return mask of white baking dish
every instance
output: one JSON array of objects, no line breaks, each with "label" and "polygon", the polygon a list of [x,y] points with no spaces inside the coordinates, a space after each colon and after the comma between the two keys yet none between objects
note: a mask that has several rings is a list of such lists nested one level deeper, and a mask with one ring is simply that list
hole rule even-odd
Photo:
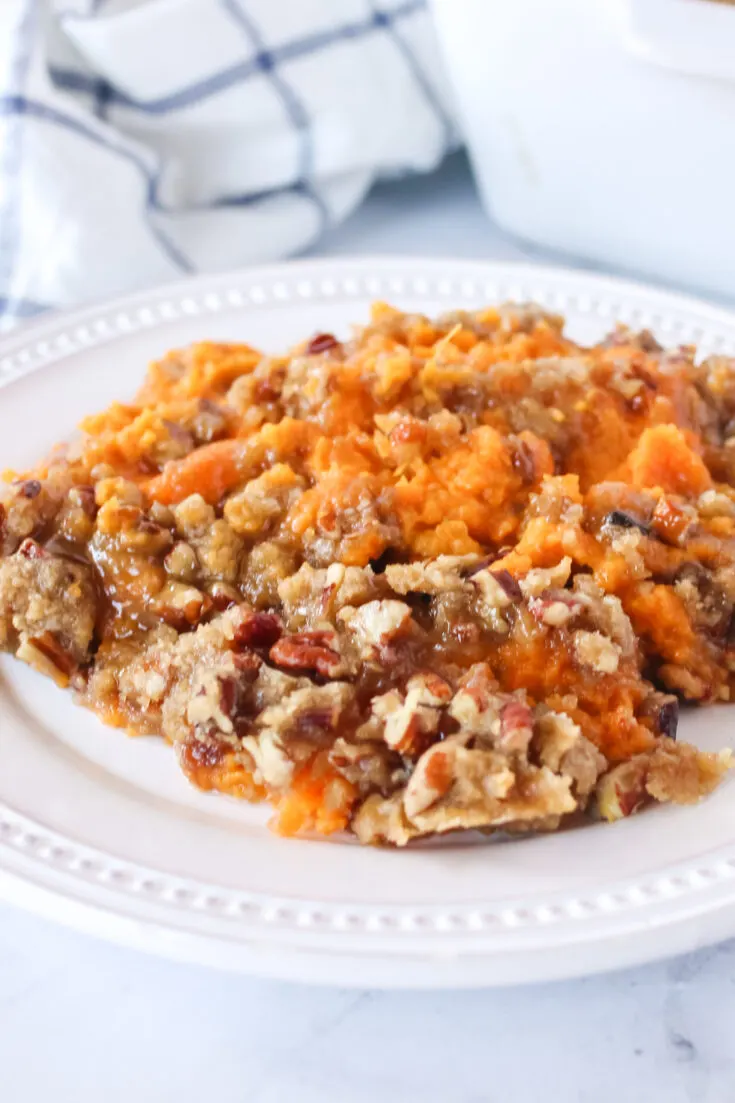
[{"label": "white baking dish", "polygon": [[483,198],[500,225],[534,242],[624,268],[735,297],[735,6],[704,0],[434,0],[439,33],[454,82],[474,168]]}]

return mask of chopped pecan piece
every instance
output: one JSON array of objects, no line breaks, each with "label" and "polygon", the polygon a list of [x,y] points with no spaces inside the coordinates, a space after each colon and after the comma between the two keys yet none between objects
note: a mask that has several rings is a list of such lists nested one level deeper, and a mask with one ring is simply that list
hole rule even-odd
[{"label": "chopped pecan piece", "polygon": [[155,459],[162,464],[169,460],[183,457],[193,450],[195,446],[194,436],[187,428],[175,421],[164,418],[161,422],[168,434],[168,440],[160,442],[154,450]]},{"label": "chopped pecan piece", "polygon": [[256,781],[264,784],[274,791],[285,790],[291,782],[295,766],[293,761],[288,755],[278,734],[271,730],[265,730],[257,736],[248,736],[243,739],[243,748],[252,756],[256,768],[255,775]]},{"label": "chopped pecan piece", "polygon": [[678,699],[674,696],[670,696],[661,703],[657,715],[656,720],[659,733],[668,738],[675,740],[677,732],[680,711]]},{"label": "chopped pecan piece", "polygon": [[76,668],[77,664],[74,659],[61,645],[58,640],[52,632],[45,632],[40,636],[30,639],[31,644],[45,655],[64,676],[68,677]]},{"label": "chopped pecan piece", "polygon": [[18,554],[24,558],[29,560],[33,560],[43,558],[46,554],[42,546],[32,539],[28,538],[23,541],[18,549]]},{"label": "chopped pecan piece", "polygon": [[554,566],[549,568],[535,568],[529,571],[524,578],[519,580],[519,585],[522,592],[527,598],[538,597],[546,590],[551,589],[563,588],[569,579],[572,563],[571,558],[567,556]]},{"label": "chopped pecan piece", "polygon": [[215,609],[220,612],[233,607],[239,603],[241,599],[240,595],[235,588],[223,582],[215,582],[207,589]]},{"label": "chopped pecan piece", "polygon": [[507,634],[509,630],[509,625],[502,613],[513,604],[512,590],[503,576],[506,572],[494,572],[488,569],[484,569],[472,575],[470,580],[480,594],[482,611],[493,630],[503,635]]},{"label": "chopped pecan piece", "polygon": [[584,606],[578,597],[568,591],[556,589],[543,590],[539,596],[530,598],[528,604],[530,610],[537,620],[550,627],[561,627],[581,612]]},{"label": "chopped pecan piece", "polygon": [[155,607],[158,614],[164,621],[181,631],[199,623],[212,609],[212,602],[210,598],[195,587],[174,581],[168,581],[155,599]]},{"label": "chopped pecan piece", "polygon": [[197,443],[208,443],[219,439],[226,434],[231,415],[229,410],[206,398],[201,398],[198,404],[198,411],[191,423],[191,431]]},{"label": "chopped pecan piece", "polygon": [[372,741],[352,743],[341,737],[336,739],[329,754],[329,761],[345,778],[364,792],[378,791],[385,796],[407,780],[407,771],[401,764],[400,758],[388,749]]},{"label": "chopped pecan piece", "polygon": [[262,660],[256,652],[251,650],[241,650],[233,654],[233,660],[235,668],[241,673],[252,679],[256,676],[262,665]]},{"label": "chopped pecan piece", "polygon": [[607,765],[605,758],[590,741],[585,738],[580,727],[566,714],[550,710],[542,713],[537,726],[538,734],[535,741],[539,760],[552,771],[572,779],[575,784],[575,791],[578,798],[587,798],[593,789],[598,778]]},{"label": "chopped pecan piece", "polygon": [[435,745],[424,753],[414,770],[406,787],[403,803],[406,814],[410,819],[426,810],[449,791],[453,778],[453,763],[455,752],[455,745],[446,741]]},{"label": "chopped pecan piece", "polygon": [[461,730],[474,735],[496,737],[500,730],[500,721],[499,712],[504,702],[497,692],[497,684],[487,664],[479,663],[474,665],[463,679],[449,706],[449,715],[458,722]]},{"label": "chopped pecan piece", "polygon": [[533,735],[534,720],[531,708],[521,700],[513,699],[501,707],[500,714],[500,730],[497,745],[507,753],[525,754]]},{"label": "chopped pecan piece", "polygon": [[42,485],[40,481],[36,479],[29,479],[21,482],[19,489],[19,493],[24,497],[31,500],[36,498],[41,493]]},{"label": "chopped pecan piece", "polygon": [[60,686],[65,687],[69,684],[70,677],[77,667],[75,660],[60,644],[51,632],[45,632],[41,635],[22,641],[17,651],[17,657],[40,672],[49,676]]},{"label": "chopped pecan piece", "polygon": [[186,582],[192,582],[196,577],[198,570],[198,562],[196,553],[190,544],[184,541],[177,541],[164,559],[164,567],[167,573]]},{"label": "chopped pecan piece", "polygon": [[494,579],[507,595],[511,602],[517,602],[521,600],[523,595],[518,582],[508,570],[502,569],[489,572]]},{"label": "chopped pecan piece", "polygon": [[419,593],[438,595],[453,591],[462,591],[465,586],[465,577],[475,569],[481,569],[487,565],[485,558],[481,559],[475,555],[458,556],[442,555],[434,559],[412,563],[388,565],[384,573],[391,588],[398,594]]},{"label": "chopped pecan piece", "polygon": [[415,675],[408,682],[404,699],[395,689],[372,700],[371,709],[373,716],[384,723],[384,740],[390,748],[404,755],[414,755],[424,749],[428,739],[437,732],[440,716],[439,709],[448,703],[452,695],[450,686],[435,674],[427,673]]},{"label": "chopped pecan piece", "polygon": [[282,635],[283,629],[282,622],[276,614],[251,611],[246,611],[235,628],[234,641],[236,648],[272,648]]},{"label": "chopped pecan piece", "polygon": [[411,611],[409,606],[402,602],[394,600],[371,601],[357,608],[347,607],[338,613],[338,619],[344,623],[356,642],[362,657],[366,659],[373,658],[386,645],[398,636],[404,634],[411,625]]},{"label": "chopped pecan piece", "polygon": [[312,338],[307,346],[306,351],[307,355],[317,355],[334,349],[340,347],[340,343],[332,334],[326,333],[316,335]]},{"label": "chopped pecan piece", "polygon": [[210,671],[205,671],[196,677],[192,695],[186,708],[186,718],[199,734],[210,735],[214,734],[233,735],[235,718],[246,709],[251,681],[248,677],[242,678],[234,668]]},{"label": "chopped pecan piece", "polygon": [[524,440],[516,437],[513,441],[513,447],[512,460],[514,468],[522,478],[524,484],[529,485],[533,484],[537,480],[537,475],[533,452],[528,443]]},{"label": "chopped pecan piece", "polygon": [[97,507],[94,487],[88,484],[84,484],[73,487],[69,493],[69,500],[74,505],[78,505],[87,517],[91,519],[95,518],[97,511]]},{"label": "chopped pecan piece", "polygon": [[270,648],[269,658],[279,666],[292,670],[313,671],[325,677],[338,677],[346,668],[337,648],[338,638],[335,632],[319,630],[299,633],[281,638]]},{"label": "chopped pecan piece", "polygon": [[646,790],[647,756],[639,756],[619,765],[604,776],[599,783],[596,792],[597,807],[602,818],[610,822],[627,817],[638,810],[651,799]]},{"label": "chopped pecan piece", "polygon": [[635,529],[647,536],[650,532],[650,527],[648,523],[628,512],[616,509],[607,514],[604,519],[603,525],[613,527]]}]

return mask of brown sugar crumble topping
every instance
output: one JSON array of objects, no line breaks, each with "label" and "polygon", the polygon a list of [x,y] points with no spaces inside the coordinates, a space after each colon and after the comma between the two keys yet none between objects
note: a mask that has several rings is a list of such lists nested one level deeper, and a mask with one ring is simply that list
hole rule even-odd
[{"label": "brown sugar crumble topping", "polygon": [[370,323],[345,341],[321,332],[283,357],[264,356],[245,345],[198,344],[154,362],[136,399],[84,420],[81,439],[27,473],[11,475],[0,502],[0,647],[67,687],[109,724],[165,737],[193,784],[276,807],[275,828],[285,834],[350,830],[361,842],[403,845],[418,837],[458,830],[550,831],[581,811],[614,821],[655,802],[693,803],[716,787],[730,764],[730,753],[708,754],[676,741],[680,701],[700,705],[729,700],[735,684],[735,362],[719,356],[699,362],[692,347],[665,351],[649,335],[618,328],[596,347],[581,347],[564,335],[562,320],[534,306],[506,306],[430,319],[376,304]]}]

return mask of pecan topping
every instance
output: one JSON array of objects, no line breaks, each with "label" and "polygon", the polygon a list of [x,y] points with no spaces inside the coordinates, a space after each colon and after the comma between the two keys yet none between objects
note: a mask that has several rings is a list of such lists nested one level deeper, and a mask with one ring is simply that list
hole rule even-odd
[{"label": "pecan topping", "polygon": [[252,612],[236,627],[234,640],[236,648],[245,648],[272,647],[281,636],[283,629],[280,618],[276,614]]},{"label": "pecan topping", "polygon": [[567,591],[550,589],[544,591],[537,597],[531,597],[528,602],[530,610],[537,620],[550,627],[560,627],[564,625],[581,611],[584,603]]},{"label": "pecan topping", "polygon": [[30,640],[31,644],[47,658],[63,674],[68,677],[76,667],[75,661],[61,645],[57,639],[50,631],[46,631],[40,636]]},{"label": "pecan topping", "polygon": [[221,612],[236,605],[240,602],[240,596],[234,588],[226,583],[220,582],[214,582],[210,588],[209,595],[216,610]]},{"label": "pecan topping", "polygon": [[524,753],[527,749],[533,734],[533,713],[529,706],[518,700],[512,700],[503,706],[500,712],[500,731],[499,744],[505,751]]},{"label": "pecan topping", "polygon": [[484,570],[499,558],[499,553],[492,553],[482,557],[476,562],[466,569],[461,572],[462,577],[467,579],[471,578],[479,572]]},{"label": "pecan topping", "polygon": [[326,677],[334,676],[341,665],[340,654],[331,646],[337,642],[336,633],[319,630],[304,632],[282,638],[274,644],[269,653],[271,660],[278,665],[292,670],[313,671]]},{"label": "pecan topping", "polygon": [[40,481],[36,479],[30,479],[24,481],[20,484],[19,493],[24,497],[28,499],[34,499],[41,493],[42,485]]},{"label": "pecan topping", "polygon": [[679,716],[679,702],[675,697],[671,697],[662,704],[658,712],[656,720],[658,729],[661,735],[671,739],[675,740],[677,732]]},{"label": "pecan topping", "polygon": [[314,336],[309,343],[306,350],[308,355],[317,355],[324,352],[329,351],[339,346],[339,343],[333,335],[326,333],[322,333]]},{"label": "pecan topping", "polygon": [[516,471],[520,476],[524,484],[529,485],[534,483],[537,477],[533,454],[527,442],[521,439],[515,439],[513,446],[512,460],[513,466]]},{"label": "pecan topping", "polygon": [[300,713],[296,718],[296,732],[306,738],[314,738],[324,734],[332,729],[334,720],[334,710],[327,708],[315,708]]},{"label": "pecan topping", "polygon": [[530,304],[460,310],[434,320],[377,303],[368,322],[343,338],[313,330],[289,351],[264,355],[249,345],[210,341],[171,353],[155,363],[139,395],[83,422],[83,436],[52,451],[42,465],[11,474],[0,496],[0,649],[79,694],[85,705],[176,746],[186,773],[199,787],[275,804],[282,834],[350,832],[363,842],[406,845],[410,840],[457,831],[551,832],[591,807],[612,821],[657,801],[692,803],[711,790],[730,765],[730,752],[709,756],[677,740],[678,700],[735,701],[735,356],[698,357],[693,348],[665,353],[649,335],[620,330],[604,345],[578,346],[555,317]]},{"label": "pecan topping", "polygon": [[422,813],[448,792],[451,787],[453,778],[453,747],[443,744],[436,744],[425,752],[419,761],[406,787],[404,798],[404,807],[409,818]]},{"label": "pecan topping", "polygon": [[610,822],[628,817],[637,811],[650,800],[646,787],[646,779],[648,763],[646,755],[640,755],[615,767],[600,779],[596,790],[598,808],[601,816]]},{"label": "pecan topping", "polygon": [[206,767],[210,768],[219,764],[225,756],[225,746],[221,743],[213,740],[203,741],[193,737],[190,742],[179,744],[179,754],[185,765]]},{"label": "pecan topping", "polygon": [[472,666],[462,680],[460,687],[463,692],[468,695],[475,704],[478,710],[484,709],[491,695],[497,691],[498,685],[489,666],[485,663],[479,663]]},{"label": "pecan topping", "polygon": [[191,432],[177,422],[164,418],[162,422],[174,442],[180,446],[183,452],[191,451],[194,447],[194,438]]},{"label": "pecan topping", "polygon": [[90,485],[80,485],[73,488],[72,494],[85,514],[92,519],[96,518],[97,511],[97,507],[94,487]]},{"label": "pecan topping", "polygon": [[151,535],[157,535],[163,531],[161,526],[154,521],[144,516],[142,516],[137,523],[137,527],[138,531]]},{"label": "pecan topping", "polygon": [[235,716],[238,692],[238,685],[235,677],[220,677],[219,681],[220,687],[220,706],[222,713],[230,719]]},{"label": "pecan topping", "polygon": [[226,433],[229,415],[226,409],[207,398],[201,398],[199,402],[198,412],[193,420],[191,428],[196,441],[200,443],[209,443],[222,437]]},{"label": "pecan topping", "polygon": [[620,510],[613,510],[604,517],[603,525],[626,528],[634,528],[647,535],[650,533],[650,527],[647,523],[628,512]]},{"label": "pecan topping", "polygon": [[262,664],[262,660],[254,651],[244,650],[234,654],[233,659],[236,669],[250,680],[254,679]]},{"label": "pecan topping", "polygon": [[514,602],[522,599],[522,593],[520,587],[516,579],[505,569],[490,572],[495,581],[501,586],[510,600]]},{"label": "pecan topping", "polygon": [[45,557],[46,553],[42,547],[37,542],[30,538],[26,538],[21,544],[18,550],[18,554],[25,558],[30,560],[39,559]]},{"label": "pecan topping", "polygon": [[181,632],[197,624],[211,612],[213,605],[211,598],[194,587],[176,582],[168,582],[156,597],[155,608],[161,619]]}]

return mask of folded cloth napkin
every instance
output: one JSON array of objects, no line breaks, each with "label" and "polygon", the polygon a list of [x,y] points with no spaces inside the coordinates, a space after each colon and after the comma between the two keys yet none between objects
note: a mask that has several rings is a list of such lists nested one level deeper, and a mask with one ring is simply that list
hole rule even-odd
[{"label": "folded cloth napkin", "polygon": [[277,258],[303,250],[356,207],[377,177],[433,169],[457,139],[453,110],[425,0],[1,0],[0,5],[0,327],[49,307],[104,296],[193,272],[220,269]]}]

